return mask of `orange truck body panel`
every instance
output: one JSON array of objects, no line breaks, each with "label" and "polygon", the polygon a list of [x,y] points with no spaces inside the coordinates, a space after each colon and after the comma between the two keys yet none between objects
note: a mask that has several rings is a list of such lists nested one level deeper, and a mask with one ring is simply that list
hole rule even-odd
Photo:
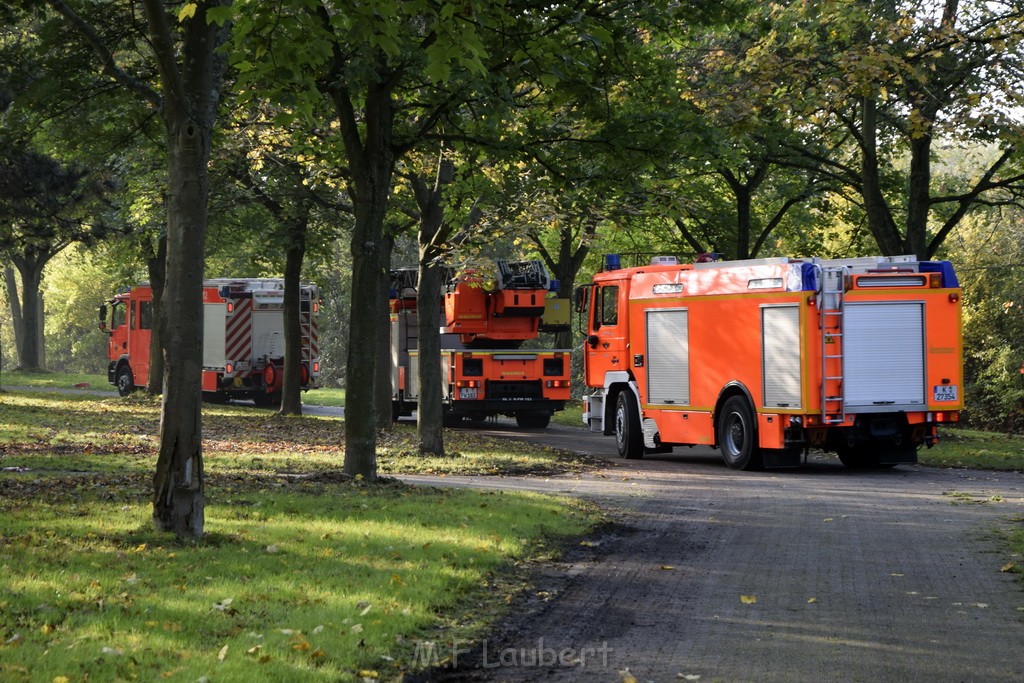
[{"label": "orange truck body panel", "polygon": [[[441,330],[442,397],[447,417],[481,419],[496,415],[513,415],[522,426],[546,426],[552,413],[563,408],[570,395],[570,352],[566,350],[521,348],[521,344],[538,336],[548,300],[548,277],[539,262],[498,262],[505,277],[492,281],[476,271],[448,272],[448,283],[439,305],[443,323]],[[395,416],[411,414],[419,400],[417,324],[418,320],[415,296],[416,273],[411,270],[397,270],[392,273],[391,322],[393,405]]]},{"label": "orange truck body panel", "polygon": [[613,401],[622,390],[635,394],[647,451],[679,445],[715,445],[721,441],[716,431],[718,414],[727,396],[742,395],[756,419],[757,448],[792,465],[794,452],[811,445],[842,451],[876,442],[902,448],[899,462],[908,461],[907,443],[933,445],[937,424],[956,421],[963,404],[960,288],[948,263],[876,258],[839,261],[808,259],[769,259],[724,263],[656,265],[597,273],[588,298],[588,339],[584,346],[586,384],[594,390],[585,401],[584,419],[594,431],[615,434]]},{"label": "orange truck body panel", "polygon": [[[247,398],[280,391],[283,362],[283,279],[218,279],[204,281],[203,292],[204,309],[202,391],[227,397]],[[149,382],[149,355],[153,324],[153,291],[147,283],[129,287],[109,301],[113,311],[101,308],[101,328],[106,329],[109,316],[108,379],[125,395]],[[302,366],[300,370],[304,389],[315,388],[320,371],[318,318],[320,302],[319,290],[315,285],[303,284],[300,288],[300,322],[302,345]]]}]

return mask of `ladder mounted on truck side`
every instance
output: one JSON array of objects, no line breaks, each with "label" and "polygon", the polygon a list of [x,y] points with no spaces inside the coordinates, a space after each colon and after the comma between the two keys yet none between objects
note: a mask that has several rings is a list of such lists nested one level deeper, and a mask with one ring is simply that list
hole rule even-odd
[{"label": "ladder mounted on truck side", "polygon": [[850,268],[844,265],[820,267],[820,277],[821,287],[818,297],[820,316],[822,366],[821,371],[821,418],[823,424],[843,424],[846,420],[844,386],[843,313],[847,280],[850,276]]}]

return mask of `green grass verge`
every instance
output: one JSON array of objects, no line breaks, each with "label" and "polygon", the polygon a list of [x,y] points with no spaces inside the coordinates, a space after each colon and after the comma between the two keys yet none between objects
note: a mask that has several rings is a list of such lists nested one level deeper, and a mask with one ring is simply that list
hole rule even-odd
[{"label": "green grass verge", "polygon": [[585,425],[582,420],[582,401],[578,400],[572,400],[567,403],[564,410],[555,412],[552,418],[552,423],[567,426],[575,427],[583,429]]},{"label": "green grass verge", "polygon": [[[426,639],[453,642],[481,635],[518,588],[512,565],[552,553],[564,539],[584,533],[598,520],[594,509],[570,499],[515,492],[483,492],[346,481],[338,473],[343,457],[343,428],[338,418],[282,418],[271,412],[237,406],[204,406],[206,537],[199,544],[182,544],[151,530],[149,518],[160,402],[141,395],[126,399],[9,390],[0,402],[0,565],[0,680],[201,680],[352,680],[395,677],[415,666],[416,645]],[[552,472],[587,466],[561,453],[445,432],[452,456],[430,459],[415,454],[415,431],[409,425],[383,440],[378,461],[383,472]]]},{"label": "green grass verge", "polygon": [[917,451],[920,464],[941,467],[957,467],[979,469],[1024,471],[1024,437],[1016,435],[980,431],[957,427],[940,429],[940,444],[930,449],[922,448]]},{"label": "green grass verge", "polygon": [[340,388],[328,387],[322,387],[304,392],[303,391],[302,398],[303,403],[307,405],[335,407],[344,407],[345,403],[345,390]]},{"label": "green grass verge", "polygon": [[116,388],[109,383],[105,374],[76,374],[45,372],[25,372],[18,370],[9,371],[5,369],[0,376],[0,387],[7,388],[14,386],[25,386],[38,388],[61,389],[74,389],[76,385],[86,384],[89,390],[116,392]]}]

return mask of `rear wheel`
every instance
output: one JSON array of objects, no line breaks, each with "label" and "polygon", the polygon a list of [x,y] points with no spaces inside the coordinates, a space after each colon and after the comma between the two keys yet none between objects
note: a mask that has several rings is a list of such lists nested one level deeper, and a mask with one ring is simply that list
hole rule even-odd
[{"label": "rear wheel", "polygon": [[629,391],[623,391],[618,394],[616,403],[615,424],[615,433],[617,449],[620,456],[627,459],[635,459],[642,458],[644,453],[644,445],[639,416],[639,411],[633,394]]},{"label": "rear wheel", "polygon": [[115,383],[120,396],[126,397],[135,391],[134,377],[129,365],[125,363],[118,368],[115,378]]},{"label": "rear wheel", "polygon": [[718,439],[723,459],[729,467],[742,470],[756,469],[762,467],[762,455],[757,443],[757,434],[753,412],[747,400],[740,396],[731,396],[724,404],[718,418]]},{"label": "rear wheel", "polygon": [[551,415],[546,413],[528,412],[516,412],[515,417],[517,424],[520,428],[532,428],[539,429],[546,428],[550,422]]},{"label": "rear wheel", "polygon": [[273,392],[269,393],[262,391],[256,391],[253,395],[253,399],[256,406],[271,408],[280,408],[282,392]]}]

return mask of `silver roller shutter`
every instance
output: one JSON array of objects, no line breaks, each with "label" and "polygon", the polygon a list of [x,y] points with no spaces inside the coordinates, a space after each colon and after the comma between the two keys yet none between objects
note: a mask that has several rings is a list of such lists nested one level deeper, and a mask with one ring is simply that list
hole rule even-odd
[{"label": "silver roller shutter", "polygon": [[878,303],[847,303],[844,310],[843,333],[844,377],[844,393],[846,405],[851,408],[874,408],[881,410],[923,406],[925,397],[924,339],[923,328],[923,305],[918,302]]},{"label": "silver roller shutter", "polygon": [[685,309],[647,310],[647,360],[648,402],[654,404],[689,405],[689,384],[688,311]]},{"label": "silver roller shutter", "polygon": [[800,315],[798,306],[770,306],[762,308],[762,332],[764,407],[800,408],[801,404],[801,366],[799,325]]}]

